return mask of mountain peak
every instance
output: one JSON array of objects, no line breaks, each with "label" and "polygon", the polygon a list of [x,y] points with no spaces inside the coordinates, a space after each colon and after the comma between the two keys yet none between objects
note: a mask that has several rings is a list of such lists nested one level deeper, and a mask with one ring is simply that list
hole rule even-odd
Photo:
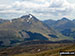
[{"label": "mountain peak", "polygon": [[29,16],[29,18],[32,18],[33,17],[30,13]]},{"label": "mountain peak", "polygon": [[31,14],[27,14],[32,16],[34,15]]},{"label": "mountain peak", "polygon": [[27,14],[29,15],[25,15],[21,16],[21,18],[25,18],[28,19],[33,17],[33,15],[31,14]]},{"label": "mountain peak", "polygon": [[27,14],[29,15],[25,15],[20,18],[23,18],[27,20],[27,22],[28,22],[32,20],[37,21],[39,20],[34,16],[31,14]]},{"label": "mountain peak", "polygon": [[60,20],[64,20],[65,22],[65,20],[69,21],[69,19],[65,17],[64,17]]},{"label": "mountain peak", "polygon": [[30,14],[29,15],[29,19],[28,17],[27,22],[31,22],[29,21],[31,20],[33,16]]}]

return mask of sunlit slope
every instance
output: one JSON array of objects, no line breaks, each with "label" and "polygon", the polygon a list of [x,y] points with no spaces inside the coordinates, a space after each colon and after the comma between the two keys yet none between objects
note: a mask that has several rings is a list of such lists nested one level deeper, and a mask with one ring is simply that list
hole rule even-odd
[{"label": "sunlit slope", "polygon": [[44,51],[37,53],[31,54],[25,53],[13,55],[11,56],[60,56],[59,52],[62,51],[75,51],[75,44],[73,45],[65,46],[58,48],[52,50]]}]

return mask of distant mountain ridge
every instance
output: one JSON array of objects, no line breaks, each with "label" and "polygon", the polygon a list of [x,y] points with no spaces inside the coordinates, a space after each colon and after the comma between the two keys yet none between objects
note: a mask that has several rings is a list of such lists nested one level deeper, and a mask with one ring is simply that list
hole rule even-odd
[{"label": "distant mountain ridge", "polygon": [[0,19],[0,24],[6,22],[8,22],[10,20]]},{"label": "distant mountain ridge", "polygon": [[[51,20],[46,20],[43,22],[46,23],[49,27],[52,27],[64,35],[69,37],[73,37],[75,39],[75,20],[70,20],[68,18],[65,18],[65,17],[61,19],[56,21],[54,20],[54,21]],[[46,21],[46,22],[45,22]],[[52,21],[52,22],[51,21]],[[52,23],[53,22],[53,23]]]},{"label": "distant mountain ridge", "polygon": [[75,23],[75,18],[73,21],[74,25]]}]

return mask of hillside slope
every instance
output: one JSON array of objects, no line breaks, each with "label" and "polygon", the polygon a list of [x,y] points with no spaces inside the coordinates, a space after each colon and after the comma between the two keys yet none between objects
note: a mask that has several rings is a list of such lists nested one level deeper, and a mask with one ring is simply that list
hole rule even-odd
[{"label": "hillside slope", "polygon": [[[56,41],[61,40],[68,39],[70,38],[65,37],[61,34],[53,29],[54,28],[49,27],[45,24],[40,21],[34,16],[30,14],[29,15],[25,15],[19,18],[14,19],[10,21],[2,23],[1,25],[0,23],[0,41],[1,41],[7,45],[7,44],[12,42],[13,40],[13,43],[16,42],[30,40],[47,40]],[[9,42],[4,42],[7,41]]]},{"label": "hillside slope", "polygon": [[[46,23],[49,27],[53,27],[56,30],[63,34],[64,36],[71,37],[71,38],[75,39],[75,23],[74,20],[72,21],[67,18],[65,18],[65,17],[61,19],[56,21],[54,20],[54,21],[51,20],[47,20],[43,22]],[[52,22],[51,21],[52,21]],[[53,23],[52,22],[53,22]]]}]

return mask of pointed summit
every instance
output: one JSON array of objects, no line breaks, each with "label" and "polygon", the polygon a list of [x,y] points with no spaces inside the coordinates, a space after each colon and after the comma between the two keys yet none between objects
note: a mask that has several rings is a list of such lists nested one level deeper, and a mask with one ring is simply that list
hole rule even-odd
[{"label": "pointed summit", "polygon": [[27,22],[31,22],[29,21],[31,20],[33,16],[30,14],[29,15],[29,19],[28,17]]},{"label": "pointed summit", "polygon": [[29,16],[29,18],[32,18],[33,17],[30,13]]},{"label": "pointed summit", "polygon": [[60,20],[66,21],[70,21],[68,18],[64,17]]},{"label": "pointed summit", "polygon": [[27,14],[29,15],[25,15],[20,18],[27,19],[27,22],[31,21],[29,20],[39,21],[36,17],[31,14]]},{"label": "pointed summit", "polygon": [[20,17],[22,18],[29,18],[29,15],[24,15],[22,16]]},{"label": "pointed summit", "polygon": [[31,14],[27,14],[29,15],[24,15],[20,18],[27,18],[25,19],[29,18],[28,19],[33,17],[33,15]]},{"label": "pointed summit", "polygon": [[31,14],[27,14],[29,15],[24,15],[20,17],[23,18],[27,18],[31,17],[32,19],[33,15]]}]

